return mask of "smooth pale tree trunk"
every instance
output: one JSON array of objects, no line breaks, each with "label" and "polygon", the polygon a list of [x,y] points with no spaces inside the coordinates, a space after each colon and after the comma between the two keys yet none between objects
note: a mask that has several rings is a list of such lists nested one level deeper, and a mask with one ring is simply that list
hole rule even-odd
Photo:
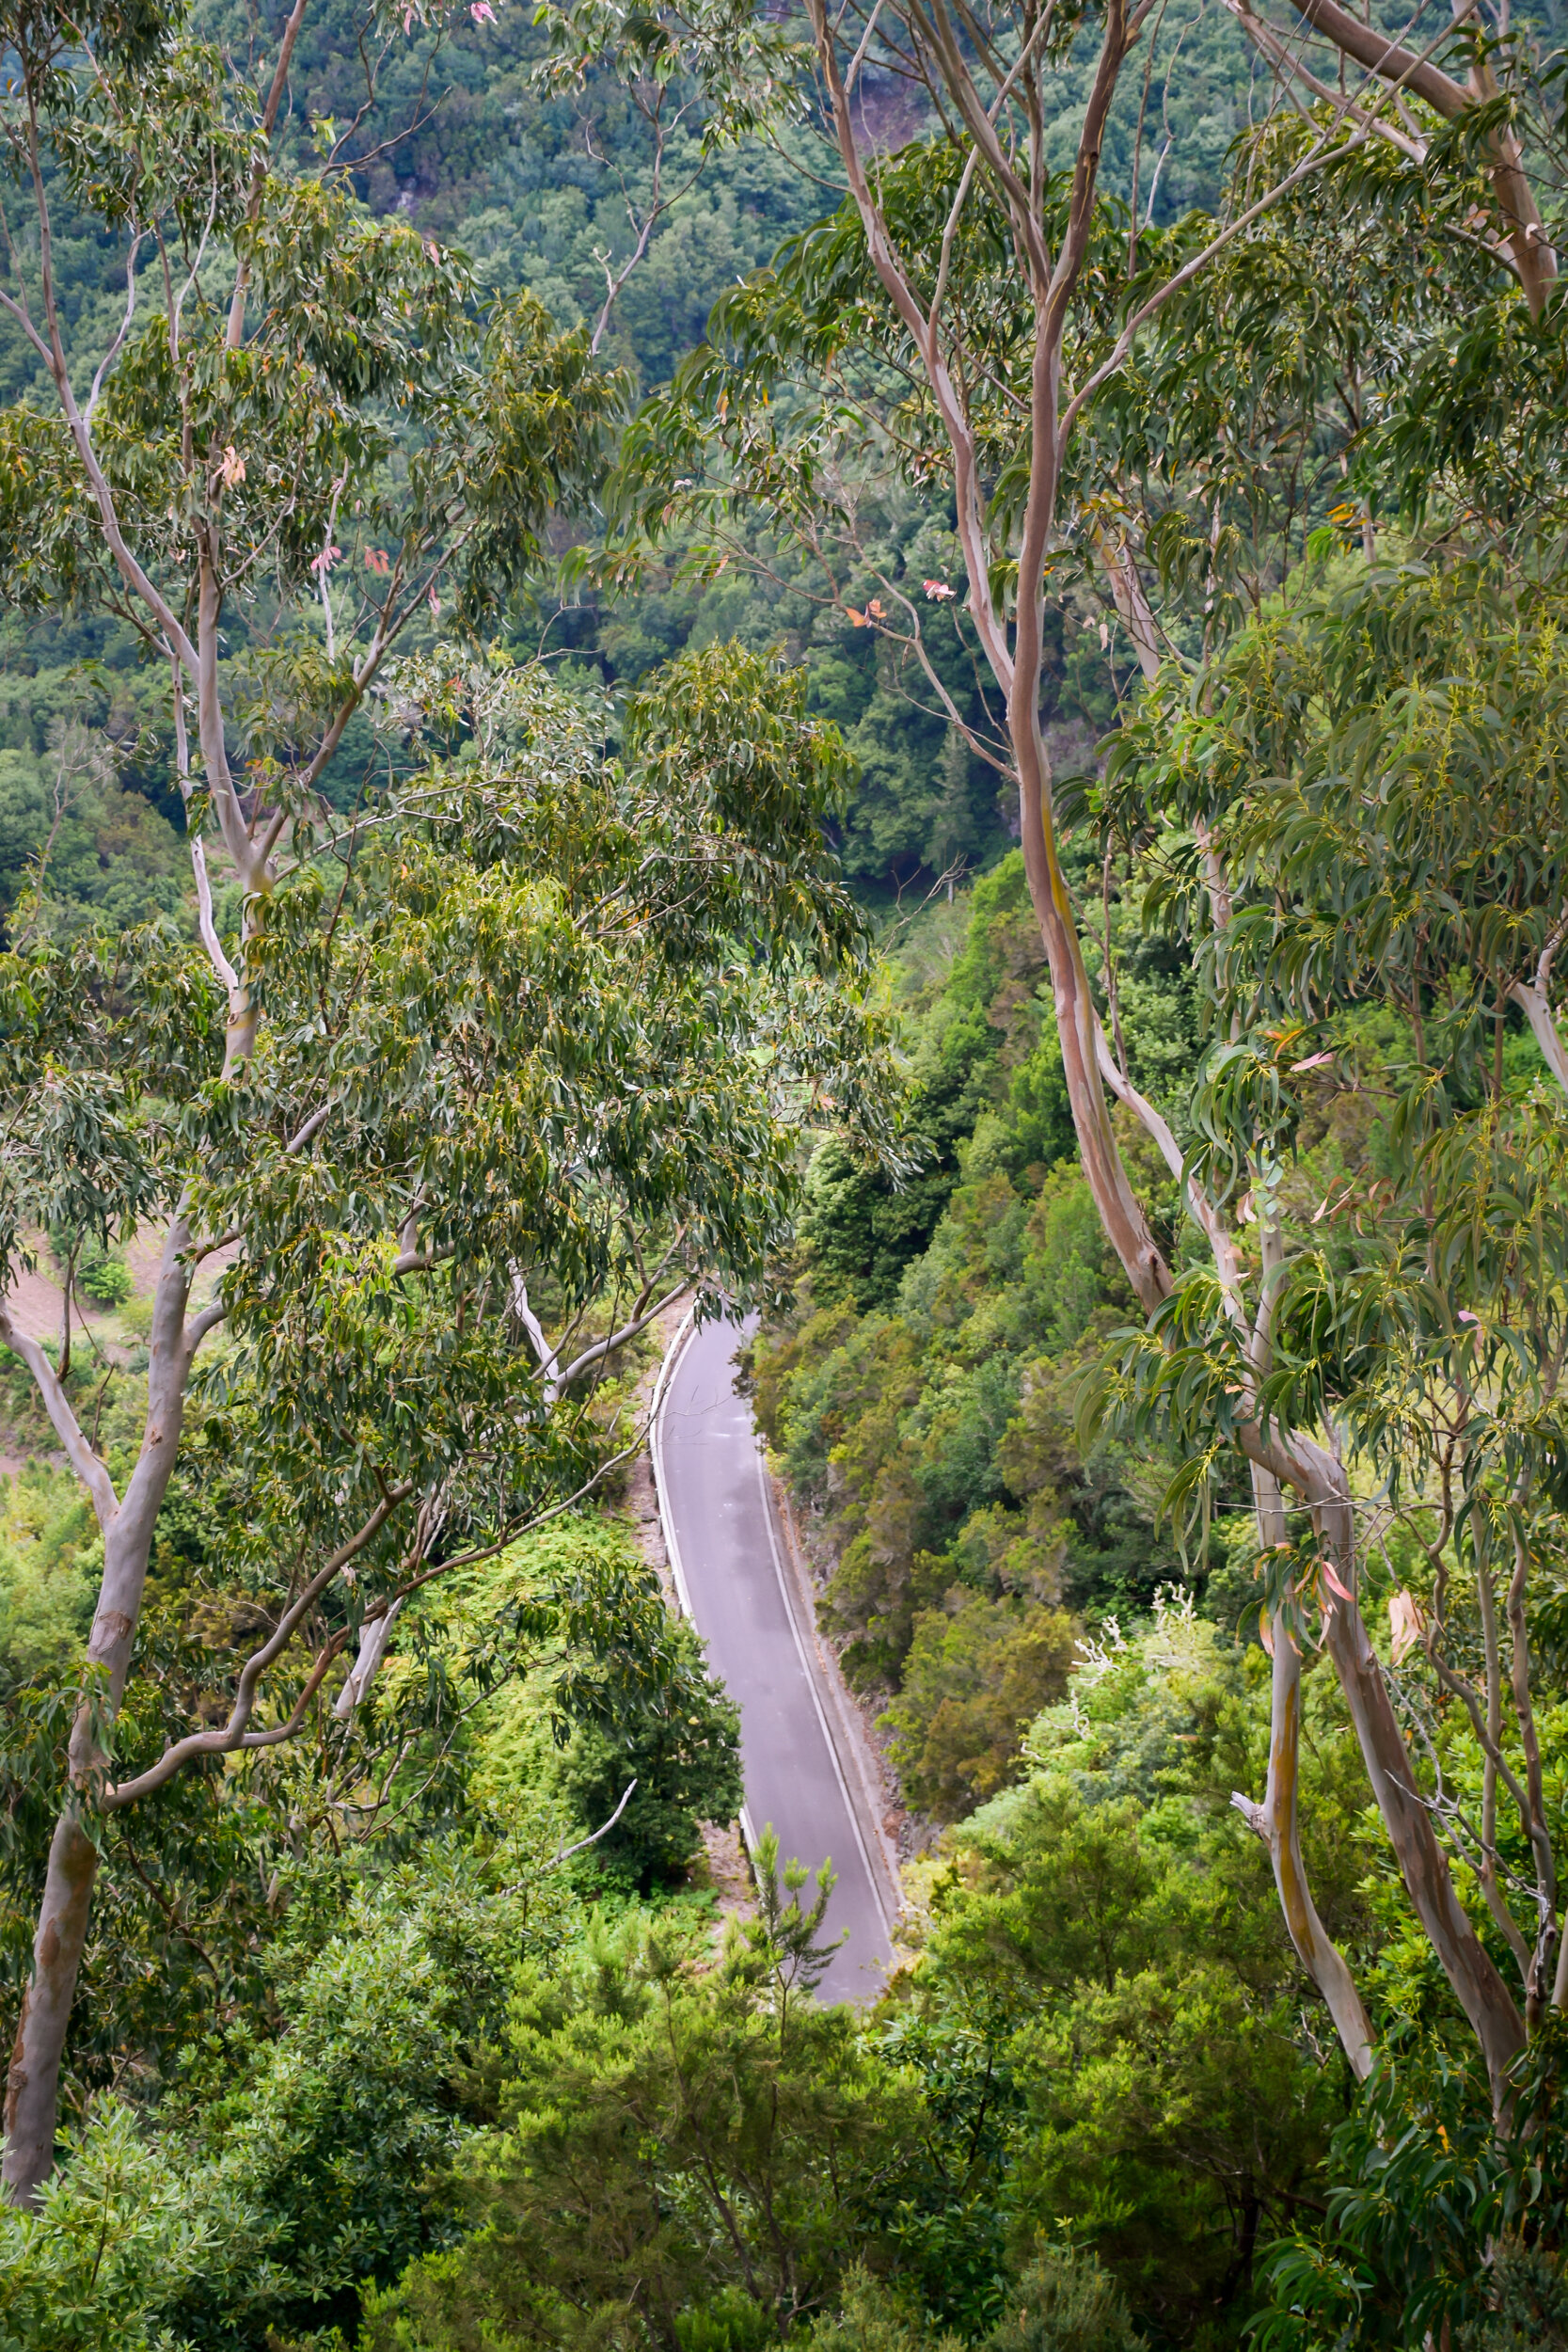
[{"label": "smooth pale tree trunk", "polygon": [[[1061,410],[1062,350],[1068,313],[1086,251],[1103,127],[1129,35],[1126,9],[1111,6],[1079,140],[1069,218],[1054,256],[1046,253],[1033,192],[1018,176],[943,18],[931,34],[937,60],[974,148],[1007,204],[1020,264],[1036,312],[1030,390],[1029,482],[1019,532],[1012,637],[994,597],[975,432],[956,386],[940,321],[946,259],[929,312],[901,265],[865,167],[825,0],[808,0],[808,11],[841,156],[877,273],[917,349],[953,453],[957,526],[969,583],[968,609],[984,656],[1006,699],[1007,730],[1019,784],[1022,842],[1030,896],[1049,963],[1063,1065],[1083,1169],[1104,1230],[1148,1316],[1172,1295],[1173,1279],[1125,1170],[1101,1075],[1106,1073],[1180,1174],[1180,1155],[1165,1123],[1118,1077],[1102,1037],[1053,832],[1051,771],[1040,726],[1045,580],[1067,434],[1096,375]],[[1525,2036],[1516,2008],[1461,1908],[1356,1604],[1333,1597],[1325,1612],[1327,1645],[1353,1717],[1374,1791],[1411,1899],[1481,2045],[1499,2114],[1506,2108],[1508,2069]],[[1282,1443],[1253,1424],[1238,1432],[1244,1452],[1308,1504],[1347,1591],[1354,1592],[1353,1502],[1339,1464],[1306,1437]],[[1212,1249],[1228,1313],[1243,1308],[1232,1239],[1218,1215],[1189,1185],[1186,1195]],[[1105,548],[1115,593],[1147,669],[1156,647],[1118,548]],[[1347,2015],[1353,2061],[1361,2041],[1354,2013]],[[1312,10],[1338,12],[1337,0],[1302,0]],[[1505,196],[1503,209],[1523,232],[1529,228]],[[1147,304],[1123,329],[1124,340],[1150,310]]]},{"label": "smooth pale tree trunk", "polygon": [[1028,888],[1047,954],[1060,1045],[1081,1160],[1107,1235],[1147,1311],[1152,1311],[1171,1292],[1171,1278],[1128,1178],[1100,1075],[1100,1026],[1071,903],[1049,828],[1049,772],[1035,704],[1038,679],[1031,669],[1026,694],[1015,692],[1012,717],[1020,774],[1022,834]]},{"label": "smooth pale tree trunk", "polygon": [[166,1237],[155,1296],[149,1370],[149,1405],[140,1454],[123,1498],[115,1502],[104,1473],[95,1491],[104,1539],[104,1568],[87,1653],[92,1686],[75,1719],[69,1744],[69,1790],[52,1838],[34,1942],[33,1969],[20,2012],[7,2083],[4,2114],[6,2147],[0,2172],[8,2202],[29,2205],[54,2167],[60,2072],[89,1920],[99,1851],[83,1823],[93,1791],[110,1764],[103,1736],[123,1699],[156,1524],[177,1456],[192,1354],[185,1323],[191,1274],[181,1255],[191,1244],[184,1217],[177,1216]]},{"label": "smooth pale tree trunk", "polygon": [[[53,1836],[34,1942],[33,1970],[20,2013],[6,2092],[0,2180],[9,2202],[29,2205],[53,2169],[61,2067],[87,1931],[99,1855],[84,1821],[95,1785],[107,1775],[110,1759],[101,1737],[118,1713],[129,1671],[157,1518],[176,1462],[191,1366],[200,1333],[187,1330],[192,1236],[182,1210],[170,1224],[154,1296],[147,1415],[139,1456],[123,1499],[116,1501],[102,1464],[94,1466],[92,1484],[104,1540],[104,1570],[87,1655],[94,1684],[73,1724],[69,1752],[69,1793]],[[229,965],[216,934],[200,840],[192,843],[203,940],[229,997],[223,1076],[236,1082],[255,1051],[261,1009],[253,977],[266,920],[272,877],[266,850],[252,840],[230,775],[216,675],[220,598],[214,564],[205,558],[200,569],[196,657],[187,644],[174,662],[176,732],[182,778],[188,766],[181,680],[182,666],[195,678],[201,758],[224,836],[245,892],[240,972]],[[300,0],[289,26],[291,46],[304,6]]]},{"label": "smooth pale tree trunk", "polygon": [[[1358,2079],[1366,2080],[1372,2060],[1371,2026],[1349,1966],[1323,1927],[1312,1899],[1300,1847],[1298,1814],[1301,1658],[1281,1613],[1269,1627],[1272,1672],[1270,1756],[1265,1797],[1260,1806],[1235,1793],[1230,1802],[1267,1845],[1283,1915],[1298,1958],[1325,2000],[1345,2054]],[[1279,1483],[1272,1472],[1254,1465],[1252,1475],[1260,1539],[1267,1549],[1286,1540],[1285,1502]]]},{"label": "smooth pale tree trunk", "polygon": [[[1071,902],[1051,829],[1049,769],[1037,720],[1038,663],[1020,660],[1011,683],[1009,709],[1018,758],[1026,875],[1051,972],[1067,1084],[1084,1170],[1104,1229],[1147,1313],[1153,1313],[1171,1292],[1170,1276],[1127,1176],[1101,1080],[1100,1032]],[[1482,2049],[1497,2112],[1508,2108],[1508,2073],[1526,2038],[1521,2014],[1460,1903],[1362,1617],[1354,1600],[1332,1597],[1325,1613],[1325,1644],[1351,1714],[1370,1779],[1411,1902]],[[1330,1454],[1302,1437],[1282,1445],[1254,1428],[1243,1436],[1249,1457],[1292,1489],[1310,1508],[1347,1591],[1354,1590],[1354,1512],[1342,1470]],[[1315,1977],[1330,2004],[1353,2064],[1358,2063],[1364,2020],[1347,2006],[1336,1967],[1324,1958],[1328,1982]],[[1279,1847],[1293,1882],[1300,1848]]]},{"label": "smooth pale tree trunk", "polygon": [[[1349,1709],[1377,1803],[1410,1900],[1462,2007],[1485,2058],[1495,2110],[1501,2119],[1510,2106],[1509,2073],[1527,2039],[1523,2017],[1458,1899],[1448,1861],[1436,1836],[1431,1813],[1418,1795],[1415,1770],[1361,1613],[1354,1601],[1331,1596],[1324,1611],[1324,1643]],[[1354,1591],[1354,1553],[1353,1504],[1340,1478],[1338,1491],[1314,1505],[1314,1517],[1345,1582]]]},{"label": "smooth pale tree trunk", "polygon": [[28,2205],[54,2168],[60,2069],[88,1925],[98,1862],[98,1850],[81,1826],[76,1808],[69,1804],[56,1821],[49,1851],[44,1892],[34,1943],[33,1970],[22,2005],[8,2074],[5,2105],[6,2142],[3,2175],[8,2202]]},{"label": "smooth pale tree trunk", "polygon": [[[1264,1797],[1260,1804],[1237,1791],[1230,1802],[1266,1845],[1286,1927],[1302,1965],[1323,1997],[1348,2061],[1359,2081],[1369,2074],[1373,2052],[1370,2023],[1348,1963],[1323,1926],[1312,1897],[1300,1843],[1299,1793],[1302,1661],[1280,1612],[1266,1631],[1272,1665],[1269,1765]],[[1115,533],[1099,528],[1095,541],[1119,618],[1134,645],[1146,682],[1157,678],[1163,661],[1157,627],[1134,563]],[[1254,1462],[1251,1472],[1259,1539],[1266,1552],[1287,1542],[1286,1507],[1281,1485],[1273,1471]],[[1227,927],[1232,912],[1228,879],[1201,826],[1196,829],[1213,924],[1218,931]],[[1264,1281],[1269,1281],[1269,1252],[1265,1252]]]}]

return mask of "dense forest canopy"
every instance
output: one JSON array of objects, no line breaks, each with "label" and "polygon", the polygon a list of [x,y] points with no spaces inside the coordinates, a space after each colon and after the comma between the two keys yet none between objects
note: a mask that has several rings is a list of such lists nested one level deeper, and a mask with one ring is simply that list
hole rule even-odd
[{"label": "dense forest canopy", "polygon": [[[1567,2345],[1564,1805],[1568,1784],[1568,1062],[1558,966],[1568,929],[1561,244],[1568,74],[1551,14],[1109,0],[490,4],[7,6],[0,285],[0,1963],[8,2035],[0,2344],[204,2351],[957,2351]],[[656,1366],[684,1312],[755,1311],[743,1374],[817,1581],[819,1619],[897,1798],[906,1922],[880,1997],[828,2003],[828,1892],[768,1834],[723,1876],[742,1794],[739,1714],[663,1584],[637,1505]]]}]

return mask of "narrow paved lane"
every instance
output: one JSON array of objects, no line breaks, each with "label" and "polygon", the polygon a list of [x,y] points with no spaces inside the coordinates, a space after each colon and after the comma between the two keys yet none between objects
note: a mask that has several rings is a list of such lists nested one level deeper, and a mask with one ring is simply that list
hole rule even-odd
[{"label": "narrow paved lane", "polygon": [[838,1875],[826,1917],[829,1935],[849,1931],[822,1983],[824,1999],[873,1998],[890,1961],[891,1946],[877,1878],[828,1726],[832,1711],[818,1685],[819,1669],[791,1611],[750,1406],[735,1392],[733,1359],[743,1334],[736,1325],[710,1325],[687,1338],[665,1382],[657,1417],[656,1454],[667,1534],[683,1601],[707,1645],[710,1662],[740,1707],[748,1834],[754,1836],[770,1822],[780,1837],[781,1859],[800,1858],[815,1871],[828,1859]]}]

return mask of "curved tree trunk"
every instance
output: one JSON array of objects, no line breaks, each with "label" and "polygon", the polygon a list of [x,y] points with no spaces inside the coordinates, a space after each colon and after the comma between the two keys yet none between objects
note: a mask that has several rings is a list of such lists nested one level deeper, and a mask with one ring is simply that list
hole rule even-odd
[{"label": "curved tree trunk", "polygon": [[166,1235],[154,1303],[147,1415],[139,1457],[122,1501],[116,1502],[101,1463],[94,1491],[104,1536],[104,1569],[87,1653],[88,1669],[100,1675],[72,1725],[69,1752],[70,1789],[53,1835],[35,1939],[33,1971],[21,2009],[7,2083],[4,2115],[6,2145],[0,2170],[8,2202],[30,2205],[54,2167],[59,2078],[76,1984],[87,1934],[99,1851],[83,1826],[83,1813],[109,1763],[102,1737],[105,1715],[111,1723],[124,1694],[156,1523],[177,1455],[192,1353],[184,1324],[191,1277],[183,1256],[192,1240],[183,1216],[176,1216]]},{"label": "curved tree trunk", "polygon": [[[1270,1756],[1265,1798],[1259,1806],[1237,1792],[1230,1801],[1268,1847],[1284,1918],[1301,1963],[1324,1997],[1347,2058],[1358,2079],[1364,2080],[1371,2068],[1371,2026],[1348,1963],[1323,1927],[1313,1901],[1300,1848],[1298,1809],[1301,1659],[1286,1624],[1277,1616],[1271,1629],[1272,1685]],[[1253,1479],[1260,1535],[1266,1548],[1285,1539],[1285,1508],[1280,1485],[1272,1472],[1254,1465]]]},{"label": "curved tree trunk", "polygon": [[[1337,1597],[1326,1629],[1327,1645],[1406,1889],[1484,2052],[1495,2106],[1503,2112],[1508,2068],[1525,2040],[1525,2026],[1510,1994],[1458,1900],[1449,1866],[1416,1788],[1415,1769],[1357,1606]],[[1260,1807],[1238,1793],[1231,1802],[1268,1844],[1283,1913],[1298,1956],[1325,1998],[1352,2067],[1364,2079],[1370,2063],[1370,2027],[1351,1971],[1316,1914],[1300,1851],[1297,1815],[1301,1661],[1289,1635],[1278,1622],[1274,1626],[1270,1768],[1265,1797]],[[1354,1527],[1339,1465],[1315,1446],[1286,1470],[1291,1485],[1309,1503],[1332,1544],[1346,1592],[1354,1592]],[[1118,613],[1136,648],[1145,677],[1151,680],[1160,667],[1157,629],[1135,566],[1121,544],[1101,531],[1097,541]],[[1256,1456],[1250,1462],[1261,1536],[1266,1546],[1285,1539],[1284,1504],[1277,1467]],[[1228,889],[1200,833],[1216,927],[1228,919]]]},{"label": "curved tree trunk", "polygon": [[[1509,2071],[1526,2038],[1520,2012],[1460,1903],[1361,1614],[1354,1600],[1332,1597],[1325,1612],[1325,1644],[1349,1708],[1373,1791],[1410,1900],[1481,2045],[1498,2115],[1507,2109]],[[1170,1276],[1126,1174],[1099,1075],[1100,1021],[1090,992],[1074,914],[1051,827],[1049,764],[1020,662],[1009,701],[1018,755],[1026,874],[1052,975],[1066,1079],[1084,1170],[1106,1232],[1147,1313],[1155,1311],[1170,1290]],[[1338,1462],[1310,1439],[1268,1440],[1255,1425],[1242,1437],[1250,1459],[1291,1487],[1310,1508],[1348,1591],[1354,1591],[1354,1531],[1352,1502]],[[1300,1848],[1278,1847],[1293,1885]],[[1361,2029],[1347,2005],[1346,2021],[1354,2042]],[[1291,1933],[1308,1923],[1298,1903]],[[1345,1991],[1324,1957],[1338,1999]]]},{"label": "curved tree trunk", "polygon": [[8,2202],[29,2205],[54,2168],[60,2071],[82,1955],[85,1948],[99,1856],[96,1846],[82,1828],[75,1806],[69,1803],[55,1822],[34,1943],[33,1972],[23,2000],[6,2087],[4,2179]]},{"label": "curved tree trunk", "polygon": [[[1414,1766],[1360,1611],[1354,1600],[1330,1595],[1324,1608],[1324,1642],[1352,1718],[1370,1782],[1413,1907],[1466,2016],[1485,2058],[1495,2110],[1502,2118],[1510,2105],[1509,2073],[1526,2040],[1525,2021],[1461,1903],[1430,1812],[1418,1794]],[[1341,1581],[1353,1591],[1354,1553],[1352,1504],[1340,1483],[1338,1491],[1313,1502],[1314,1516],[1340,1567]]]},{"label": "curved tree trunk", "polygon": [[1036,708],[1037,673],[1031,668],[1026,691],[1022,686],[1025,664],[1019,663],[1009,715],[1019,770],[1022,847],[1030,895],[1046,950],[1066,1079],[1081,1160],[1106,1233],[1146,1312],[1151,1312],[1171,1294],[1171,1276],[1128,1178],[1100,1073],[1100,1021],[1084,960],[1075,914],[1056,853],[1049,803],[1050,773]]},{"label": "curved tree trunk", "polygon": [[[1040,727],[1045,583],[1065,443],[1058,392],[1068,308],[1084,262],[1104,119],[1128,39],[1125,11],[1110,8],[1078,150],[1069,220],[1053,267],[1029,186],[1016,175],[953,41],[937,36],[937,65],[984,167],[1010,211],[1019,264],[1036,310],[1029,428],[1029,485],[1018,537],[1012,639],[994,585],[974,428],[956,387],[941,331],[941,287],[928,311],[900,262],[863,156],[825,0],[807,3],[841,156],[879,280],[914,342],[952,449],[958,532],[969,585],[968,608],[986,660],[1006,698],[1007,729],[1020,787],[1021,836],[1031,898],[1049,962],[1060,1045],[1081,1163],[1105,1232],[1147,1315],[1153,1316],[1173,1292],[1171,1274],[1126,1171],[1101,1078],[1117,1070],[1104,1044],[1054,835],[1050,765]],[[1328,1646],[1410,1899],[1482,2046],[1499,2111],[1506,2100],[1506,2073],[1524,2038],[1518,2011],[1458,1901],[1379,1668],[1354,1601],[1334,1597],[1325,1612]],[[1244,1452],[1307,1502],[1354,1591],[1354,1533],[1351,1498],[1338,1464],[1309,1438],[1271,1439],[1255,1424],[1238,1432]],[[1115,537],[1101,536],[1116,600],[1148,674],[1159,651],[1131,563]],[[1212,1251],[1230,1315],[1243,1319],[1229,1230],[1192,1186],[1185,1191]],[[1288,1740],[1274,1772],[1285,1864],[1299,1928],[1312,1940],[1293,1886],[1300,1851],[1287,1833],[1294,1798]],[[1125,1098],[1180,1175],[1181,1155],[1167,1127],[1129,1085]],[[1377,71],[1396,57],[1383,35],[1355,34],[1378,42]],[[1317,23],[1338,0],[1298,0]],[[1287,1660],[1281,1700],[1288,1721],[1296,1720]],[[1347,2000],[1343,2005],[1352,2044],[1361,2027]],[[1393,77],[1422,86],[1400,57]],[[1536,236],[1523,241],[1549,267]],[[1251,1333],[1240,1332],[1250,1363]]]}]

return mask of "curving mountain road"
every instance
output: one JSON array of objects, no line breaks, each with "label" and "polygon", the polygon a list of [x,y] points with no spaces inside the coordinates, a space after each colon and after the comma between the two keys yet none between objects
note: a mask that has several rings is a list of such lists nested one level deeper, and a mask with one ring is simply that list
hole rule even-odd
[{"label": "curving mountain road", "polygon": [[827,1934],[849,1931],[824,1978],[818,1996],[832,2001],[874,1999],[890,1965],[892,1886],[846,1731],[832,1732],[840,1714],[784,1553],[750,1406],[735,1391],[733,1359],[744,1334],[738,1324],[714,1324],[678,1335],[666,1360],[654,1417],[653,1455],[666,1541],[681,1603],[706,1643],[711,1666],[740,1707],[746,1804],[742,1825],[749,1844],[770,1822],[780,1837],[781,1859],[800,1858],[815,1871],[829,1859],[837,1876],[827,1915]]}]

